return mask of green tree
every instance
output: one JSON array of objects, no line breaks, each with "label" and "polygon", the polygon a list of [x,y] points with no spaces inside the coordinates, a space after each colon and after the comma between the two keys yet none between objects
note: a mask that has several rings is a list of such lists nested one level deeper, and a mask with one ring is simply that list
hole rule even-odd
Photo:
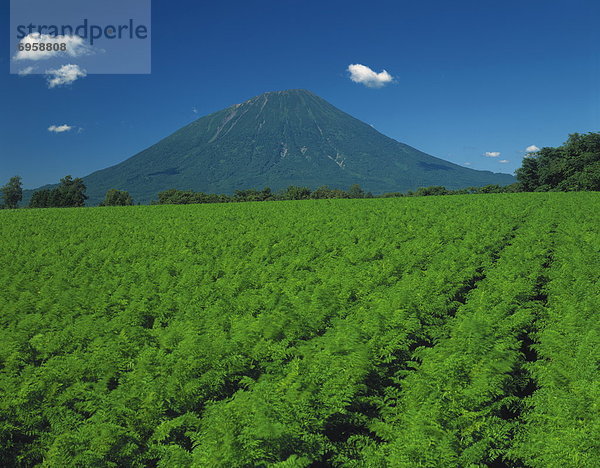
[{"label": "green tree", "polygon": [[260,191],[253,189],[240,190],[236,190],[233,197],[233,201],[239,202],[252,201],[266,201],[274,199],[273,193],[269,187],[265,187],[262,191]]},{"label": "green tree", "polygon": [[46,189],[42,189],[35,192],[33,194],[29,204],[29,208],[46,208],[51,206],[50,203],[53,190]]},{"label": "green tree", "polygon": [[544,148],[524,159],[521,167],[515,172],[523,191],[577,191],[584,190],[589,191],[600,190],[600,133],[576,134],[569,135],[568,140],[561,146],[554,148]]},{"label": "green tree", "polygon": [[99,206],[128,206],[133,205],[133,200],[129,192],[116,189],[111,189],[107,191],[104,201]]},{"label": "green tree", "polygon": [[309,188],[305,187],[289,186],[283,195],[283,198],[287,200],[299,200],[306,199],[310,198],[311,194],[311,190]]},{"label": "green tree", "polygon": [[261,201],[267,201],[274,200],[275,198],[270,187],[266,187],[262,190],[261,195]]},{"label": "green tree", "polygon": [[77,178],[73,179],[71,175],[68,175],[62,179],[61,179],[59,187],[55,189],[52,206],[63,207],[81,207],[85,205],[85,200],[88,198],[85,193],[86,191],[86,186],[81,178]]},{"label": "green tree", "polygon": [[310,197],[314,199],[331,199],[348,198],[348,193],[342,190],[338,189],[331,189],[327,186],[321,186],[312,192]]},{"label": "green tree", "polygon": [[61,179],[59,186],[54,189],[47,189],[39,190],[33,194],[29,207],[34,208],[59,207],[81,207],[85,205],[85,200],[88,198],[85,193],[86,187],[82,179],[78,178],[74,179],[69,175]]},{"label": "green tree", "polygon": [[17,208],[18,204],[22,199],[23,194],[22,189],[21,176],[15,176],[10,179],[8,183],[0,189],[2,193],[5,208],[12,209]]},{"label": "green tree", "polygon": [[492,185],[488,185],[481,187],[478,191],[478,193],[486,194],[493,193],[502,193],[504,192],[504,188],[499,185],[495,184],[490,184]]},{"label": "green tree", "polygon": [[540,185],[538,175],[538,161],[534,157],[530,156],[531,157],[527,157],[523,160],[521,168],[517,169],[516,174],[518,180],[521,185],[522,190],[528,192],[533,191]]},{"label": "green tree", "polygon": [[359,184],[354,184],[349,188],[348,193],[349,198],[365,198],[365,193],[364,191]]},{"label": "green tree", "polygon": [[428,196],[445,195],[449,194],[446,188],[442,186],[431,186],[429,187],[422,187],[418,188],[416,192],[415,191],[414,196]]}]

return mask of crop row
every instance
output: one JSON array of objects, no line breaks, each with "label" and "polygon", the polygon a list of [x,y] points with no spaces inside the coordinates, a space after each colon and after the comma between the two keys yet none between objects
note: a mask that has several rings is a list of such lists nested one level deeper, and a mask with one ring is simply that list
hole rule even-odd
[{"label": "crop row", "polygon": [[385,417],[373,427],[386,443],[379,445],[380,458],[391,466],[422,467],[483,466],[507,462],[506,455],[512,435],[519,420],[515,417],[521,410],[523,392],[530,384],[528,375],[522,371],[526,358],[525,340],[545,306],[540,296],[548,261],[553,233],[551,210],[541,210],[534,212],[480,283],[470,293],[434,346],[418,350],[414,370],[401,381],[399,394],[380,410]]},{"label": "crop row", "polygon": [[598,315],[600,308],[600,212],[594,206],[593,195],[586,195],[586,200],[572,201],[567,208],[572,214],[559,223],[547,289],[548,307],[534,336],[534,343],[537,359],[527,367],[539,387],[526,402],[523,423],[518,429],[513,455],[529,466],[554,468],[567,467],[600,466],[600,323]]}]

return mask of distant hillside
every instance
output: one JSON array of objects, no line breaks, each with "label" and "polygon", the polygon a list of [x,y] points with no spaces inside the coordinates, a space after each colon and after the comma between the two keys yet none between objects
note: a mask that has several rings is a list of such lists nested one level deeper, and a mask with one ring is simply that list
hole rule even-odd
[{"label": "distant hillside", "polygon": [[115,188],[129,191],[137,202],[146,203],[156,198],[158,192],[171,188],[217,193],[231,193],[238,189],[270,187],[275,191],[293,184],[314,187],[325,185],[335,188],[345,188],[356,183],[376,194],[385,192],[414,190],[421,186],[442,185],[452,189],[491,184],[508,185],[516,180],[510,175],[469,169],[434,157],[387,137],[368,125],[341,111],[313,93],[302,89],[266,93],[197,120],[145,150],[119,164],[93,173],[84,178],[88,188],[89,204],[98,204],[108,189]]}]

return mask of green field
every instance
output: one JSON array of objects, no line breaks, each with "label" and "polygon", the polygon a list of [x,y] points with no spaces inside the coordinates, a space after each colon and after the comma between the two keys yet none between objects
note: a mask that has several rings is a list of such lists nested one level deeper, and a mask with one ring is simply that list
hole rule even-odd
[{"label": "green field", "polygon": [[599,193],[516,194],[357,200],[328,200],[206,205],[0,211],[0,465],[63,467],[239,467],[243,466],[318,467],[600,467],[600,197]]}]

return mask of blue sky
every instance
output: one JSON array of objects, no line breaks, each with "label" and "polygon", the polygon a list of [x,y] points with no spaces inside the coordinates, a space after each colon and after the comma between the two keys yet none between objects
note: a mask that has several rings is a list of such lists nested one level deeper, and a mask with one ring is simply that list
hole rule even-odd
[{"label": "blue sky", "polygon": [[[527,146],[559,146],[573,132],[600,131],[600,4],[597,0],[457,1],[390,1],[368,2],[299,0],[212,2],[154,0],[152,6],[152,73],[148,75],[91,75],[81,77],[69,85],[50,87],[44,75],[10,76],[9,9],[5,3],[0,14],[4,32],[0,38],[0,183],[19,173],[28,189],[54,182],[66,174],[81,176],[122,161],[197,118],[267,91],[297,88],[308,89],[385,134],[435,156],[474,168],[511,173],[519,166]],[[386,69],[394,81],[376,89],[351,81],[348,66],[352,64],[362,64],[379,73]],[[52,133],[47,128],[67,124],[72,130]]]}]

